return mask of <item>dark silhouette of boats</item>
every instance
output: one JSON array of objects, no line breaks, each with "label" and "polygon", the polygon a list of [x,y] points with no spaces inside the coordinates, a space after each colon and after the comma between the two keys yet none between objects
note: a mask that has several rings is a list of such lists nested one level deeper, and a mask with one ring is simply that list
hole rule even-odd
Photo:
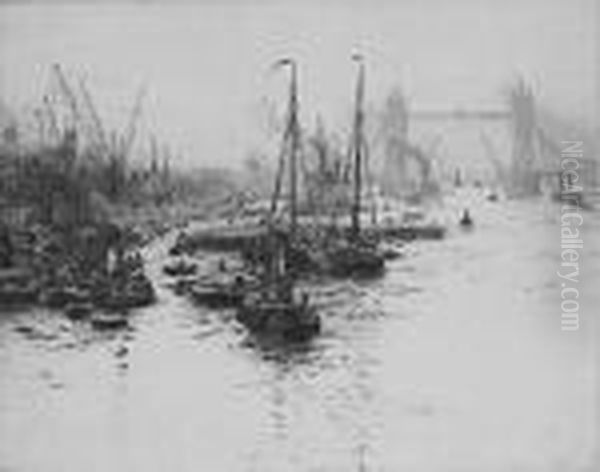
[{"label": "dark silhouette of boats", "polygon": [[393,244],[389,242],[384,241],[379,247],[379,251],[384,260],[388,261],[389,260],[395,260],[400,258],[404,256],[404,252],[402,247],[399,243]]},{"label": "dark silhouette of boats", "polygon": [[197,272],[197,264],[184,258],[185,257],[181,257],[169,262],[163,266],[163,273],[169,276],[183,276],[192,275]]},{"label": "dark silhouette of boats", "polygon": [[253,290],[247,290],[243,292],[243,296],[235,318],[252,333],[262,337],[274,338],[291,342],[308,340],[319,333],[321,329],[321,321],[316,309],[311,303],[307,292],[299,292],[295,287],[295,274],[289,270],[285,259],[287,252],[288,242],[286,233],[272,229],[270,235],[272,251],[264,269],[259,285]]},{"label": "dark silhouette of boats", "polygon": [[0,306],[25,305],[35,303],[37,292],[35,288],[27,286],[23,286],[15,284],[5,284],[0,289]]},{"label": "dark silhouette of boats", "polygon": [[70,303],[74,303],[83,302],[89,300],[90,296],[88,292],[84,292],[76,287],[72,286],[66,286],[55,285],[51,286],[48,286],[44,288],[40,296],[40,302],[44,305],[50,308],[63,308]]},{"label": "dark silhouette of boats", "polygon": [[114,281],[94,294],[94,302],[97,307],[107,310],[116,311],[145,307],[155,302],[156,296],[154,289],[149,279],[143,273],[139,272],[130,275],[125,279]]},{"label": "dark silhouette of boats", "polygon": [[32,276],[26,271],[15,268],[7,268],[5,269],[0,269],[0,306],[23,305],[34,303],[37,301],[38,293],[38,288]]},{"label": "dark silhouette of boats", "polygon": [[385,269],[385,260],[383,256],[377,249],[376,244],[368,243],[361,233],[361,218],[364,156],[367,148],[366,139],[364,135],[364,110],[363,106],[365,83],[365,69],[362,56],[356,55],[352,58],[359,64],[358,78],[356,88],[352,143],[353,169],[353,202],[351,208],[351,227],[349,235],[344,235],[342,239],[337,241],[325,248],[325,266],[329,275],[343,277],[362,276],[379,276]]},{"label": "dark silhouette of boats", "polygon": [[288,163],[290,193],[289,216],[289,227],[282,229],[276,226],[275,218],[284,165],[286,161],[284,152],[281,156],[278,175],[273,196],[271,211],[267,223],[266,250],[261,257],[259,285],[255,289],[245,291],[235,318],[253,334],[260,337],[280,339],[286,342],[305,341],[320,333],[321,321],[315,307],[311,305],[308,294],[304,292],[298,296],[295,286],[296,274],[294,270],[290,270],[289,257],[291,253],[290,248],[296,247],[297,221],[297,163],[299,148],[299,128],[297,112],[298,105],[297,88],[297,74],[296,63],[290,59],[285,59],[278,62],[278,66],[289,66],[291,71],[291,80],[289,100],[289,117],[284,137],[289,150]]},{"label": "dark silhouette of boats", "polygon": [[69,302],[64,308],[64,312],[67,317],[73,320],[79,320],[84,319],[90,316],[93,312],[95,307],[92,303],[84,301]]},{"label": "dark silhouette of boats", "polygon": [[360,246],[348,246],[332,251],[329,255],[331,266],[330,274],[336,276],[344,277],[349,276],[366,277],[380,274],[385,270],[384,257],[372,252],[371,250]]},{"label": "dark silhouette of boats", "polygon": [[248,294],[239,308],[236,319],[243,324],[253,333],[280,338],[286,341],[305,341],[320,333],[321,321],[315,307],[311,305],[307,294],[303,293],[300,300],[296,300],[293,286],[280,282],[264,287],[258,292]]},{"label": "dark silhouette of boats", "polygon": [[257,281],[251,277],[244,274],[229,274],[225,273],[197,280],[188,287],[188,293],[195,302],[215,309],[224,308],[234,308],[240,306],[244,298],[246,292],[257,286]]},{"label": "dark silhouette of boats", "polygon": [[92,327],[98,330],[111,330],[125,328],[129,326],[129,317],[126,311],[99,311],[91,314],[90,321]]},{"label": "dark silhouette of boats", "polygon": [[38,299],[45,306],[55,309],[62,309],[67,317],[76,320],[87,318],[93,312],[97,310],[117,311],[143,307],[152,304],[156,298],[155,292],[151,282],[142,271],[137,270],[130,273],[115,276],[101,275],[68,283],[55,281],[51,284],[41,289]]}]

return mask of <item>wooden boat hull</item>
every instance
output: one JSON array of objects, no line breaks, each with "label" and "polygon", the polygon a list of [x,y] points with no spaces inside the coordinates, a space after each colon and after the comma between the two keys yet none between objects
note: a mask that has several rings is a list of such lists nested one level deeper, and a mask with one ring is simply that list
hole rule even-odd
[{"label": "wooden boat hull", "polygon": [[321,323],[314,307],[289,303],[266,301],[261,300],[242,304],[235,318],[246,327],[249,331],[256,335],[279,338],[288,341],[305,341],[320,333]]},{"label": "wooden boat hull", "polygon": [[0,287],[0,306],[23,305],[32,304],[37,301],[37,291],[33,288],[16,286]]},{"label": "wooden boat hull", "polygon": [[192,298],[198,303],[213,308],[230,308],[239,306],[242,302],[245,294],[241,291],[234,290],[229,287],[212,284],[204,284],[191,287],[189,291]]},{"label": "wooden boat hull", "polygon": [[446,233],[446,227],[438,225],[432,224],[430,225],[410,225],[394,227],[385,227],[380,230],[382,236],[389,238],[395,238],[404,241],[411,241],[420,239],[423,240],[440,240],[444,238]]},{"label": "wooden boat hull", "polygon": [[72,303],[83,303],[91,300],[91,296],[89,292],[83,291],[70,287],[50,287],[52,288],[42,289],[41,302],[48,307],[53,308],[63,308]]},{"label": "wooden boat hull", "polygon": [[89,316],[93,312],[94,308],[93,304],[89,303],[70,303],[65,306],[65,315],[69,318],[73,320],[78,320],[83,319]]},{"label": "wooden boat hull", "polygon": [[96,301],[97,306],[105,309],[117,311],[148,306],[155,302],[156,296],[152,284],[146,279],[142,280],[131,282],[121,289],[115,289],[107,293]]},{"label": "wooden boat hull", "polygon": [[93,328],[100,330],[109,330],[125,328],[129,325],[128,318],[125,314],[117,313],[97,313],[91,316],[91,324]]},{"label": "wooden boat hull", "polygon": [[0,269],[0,306],[23,305],[33,304],[37,301],[39,293],[37,284],[33,280],[32,274],[18,269]]},{"label": "wooden boat hull", "polygon": [[403,250],[398,247],[390,246],[385,246],[379,250],[379,253],[384,260],[393,260],[398,259],[404,256]]},{"label": "wooden boat hull", "polygon": [[325,254],[324,269],[327,274],[336,277],[363,277],[378,276],[382,274],[385,268],[385,261],[380,253],[366,249],[351,247],[330,250]]},{"label": "wooden boat hull", "polygon": [[168,264],[163,267],[163,274],[173,277],[193,275],[197,273],[197,265],[192,263],[187,263],[182,262],[174,264]]}]

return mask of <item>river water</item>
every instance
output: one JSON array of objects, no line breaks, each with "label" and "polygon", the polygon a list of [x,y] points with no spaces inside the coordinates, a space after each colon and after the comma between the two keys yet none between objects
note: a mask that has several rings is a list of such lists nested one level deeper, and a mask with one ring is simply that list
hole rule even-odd
[{"label": "river water", "polygon": [[[225,471],[393,471],[588,471],[594,442],[594,345],[598,340],[592,317],[600,296],[591,290],[600,286],[600,214],[586,213],[580,282],[580,329],[575,332],[560,331],[560,246],[559,207],[539,201],[490,203],[473,196],[447,205],[448,214],[454,216],[460,205],[469,204],[477,226],[467,233],[453,227],[444,242],[419,242],[407,247],[406,257],[390,262],[385,277],[376,282],[323,284],[313,288],[324,319],[324,333],[309,346],[286,351],[254,346],[230,314],[205,311],[159,287],[160,304],[133,314],[131,331],[101,334],[49,312],[3,313],[0,319],[0,471],[38,472]],[[150,250],[150,260],[161,260],[165,244]]]}]

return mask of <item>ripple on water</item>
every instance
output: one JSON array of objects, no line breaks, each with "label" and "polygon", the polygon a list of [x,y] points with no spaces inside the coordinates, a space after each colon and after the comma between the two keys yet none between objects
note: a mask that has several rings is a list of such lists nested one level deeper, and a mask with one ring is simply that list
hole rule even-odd
[{"label": "ripple on water", "polygon": [[[558,285],[550,276],[557,239],[548,238],[549,223],[524,206],[510,205],[508,209],[490,206],[491,217],[475,212],[479,224],[470,234],[451,233],[447,241],[434,244],[415,244],[405,259],[394,261],[383,278],[369,283],[323,282],[308,287],[324,314],[323,334],[311,343],[293,346],[269,345],[253,339],[225,313],[207,311],[163,290],[159,305],[133,315],[133,330],[99,334],[84,324],[69,323],[61,315],[44,312],[3,313],[0,319],[0,367],[3,376],[0,403],[0,465],[35,472],[69,472],[89,469],[89,459],[100,450],[99,468],[116,472],[174,470],[184,472],[202,470],[260,471],[357,470],[361,453],[370,470],[409,470],[422,471],[510,469],[547,470],[563,456],[574,457],[585,438],[587,406],[593,403],[584,375],[591,366],[586,346],[547,328],[552,308],[547,301]],[[591,271],[590,287],[596,287],[600,273]]]}]

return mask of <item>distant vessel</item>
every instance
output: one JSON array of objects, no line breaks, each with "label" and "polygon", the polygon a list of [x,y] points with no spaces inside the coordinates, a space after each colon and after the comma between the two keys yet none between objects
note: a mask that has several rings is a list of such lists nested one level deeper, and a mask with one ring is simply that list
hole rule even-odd
[{"label": "distant vessel", "polygon": [[468,209],[464,209],[460,218],[459,223],[462,227],[469,228],[473,226],[473,224],[474,224],[469,211]]}]

